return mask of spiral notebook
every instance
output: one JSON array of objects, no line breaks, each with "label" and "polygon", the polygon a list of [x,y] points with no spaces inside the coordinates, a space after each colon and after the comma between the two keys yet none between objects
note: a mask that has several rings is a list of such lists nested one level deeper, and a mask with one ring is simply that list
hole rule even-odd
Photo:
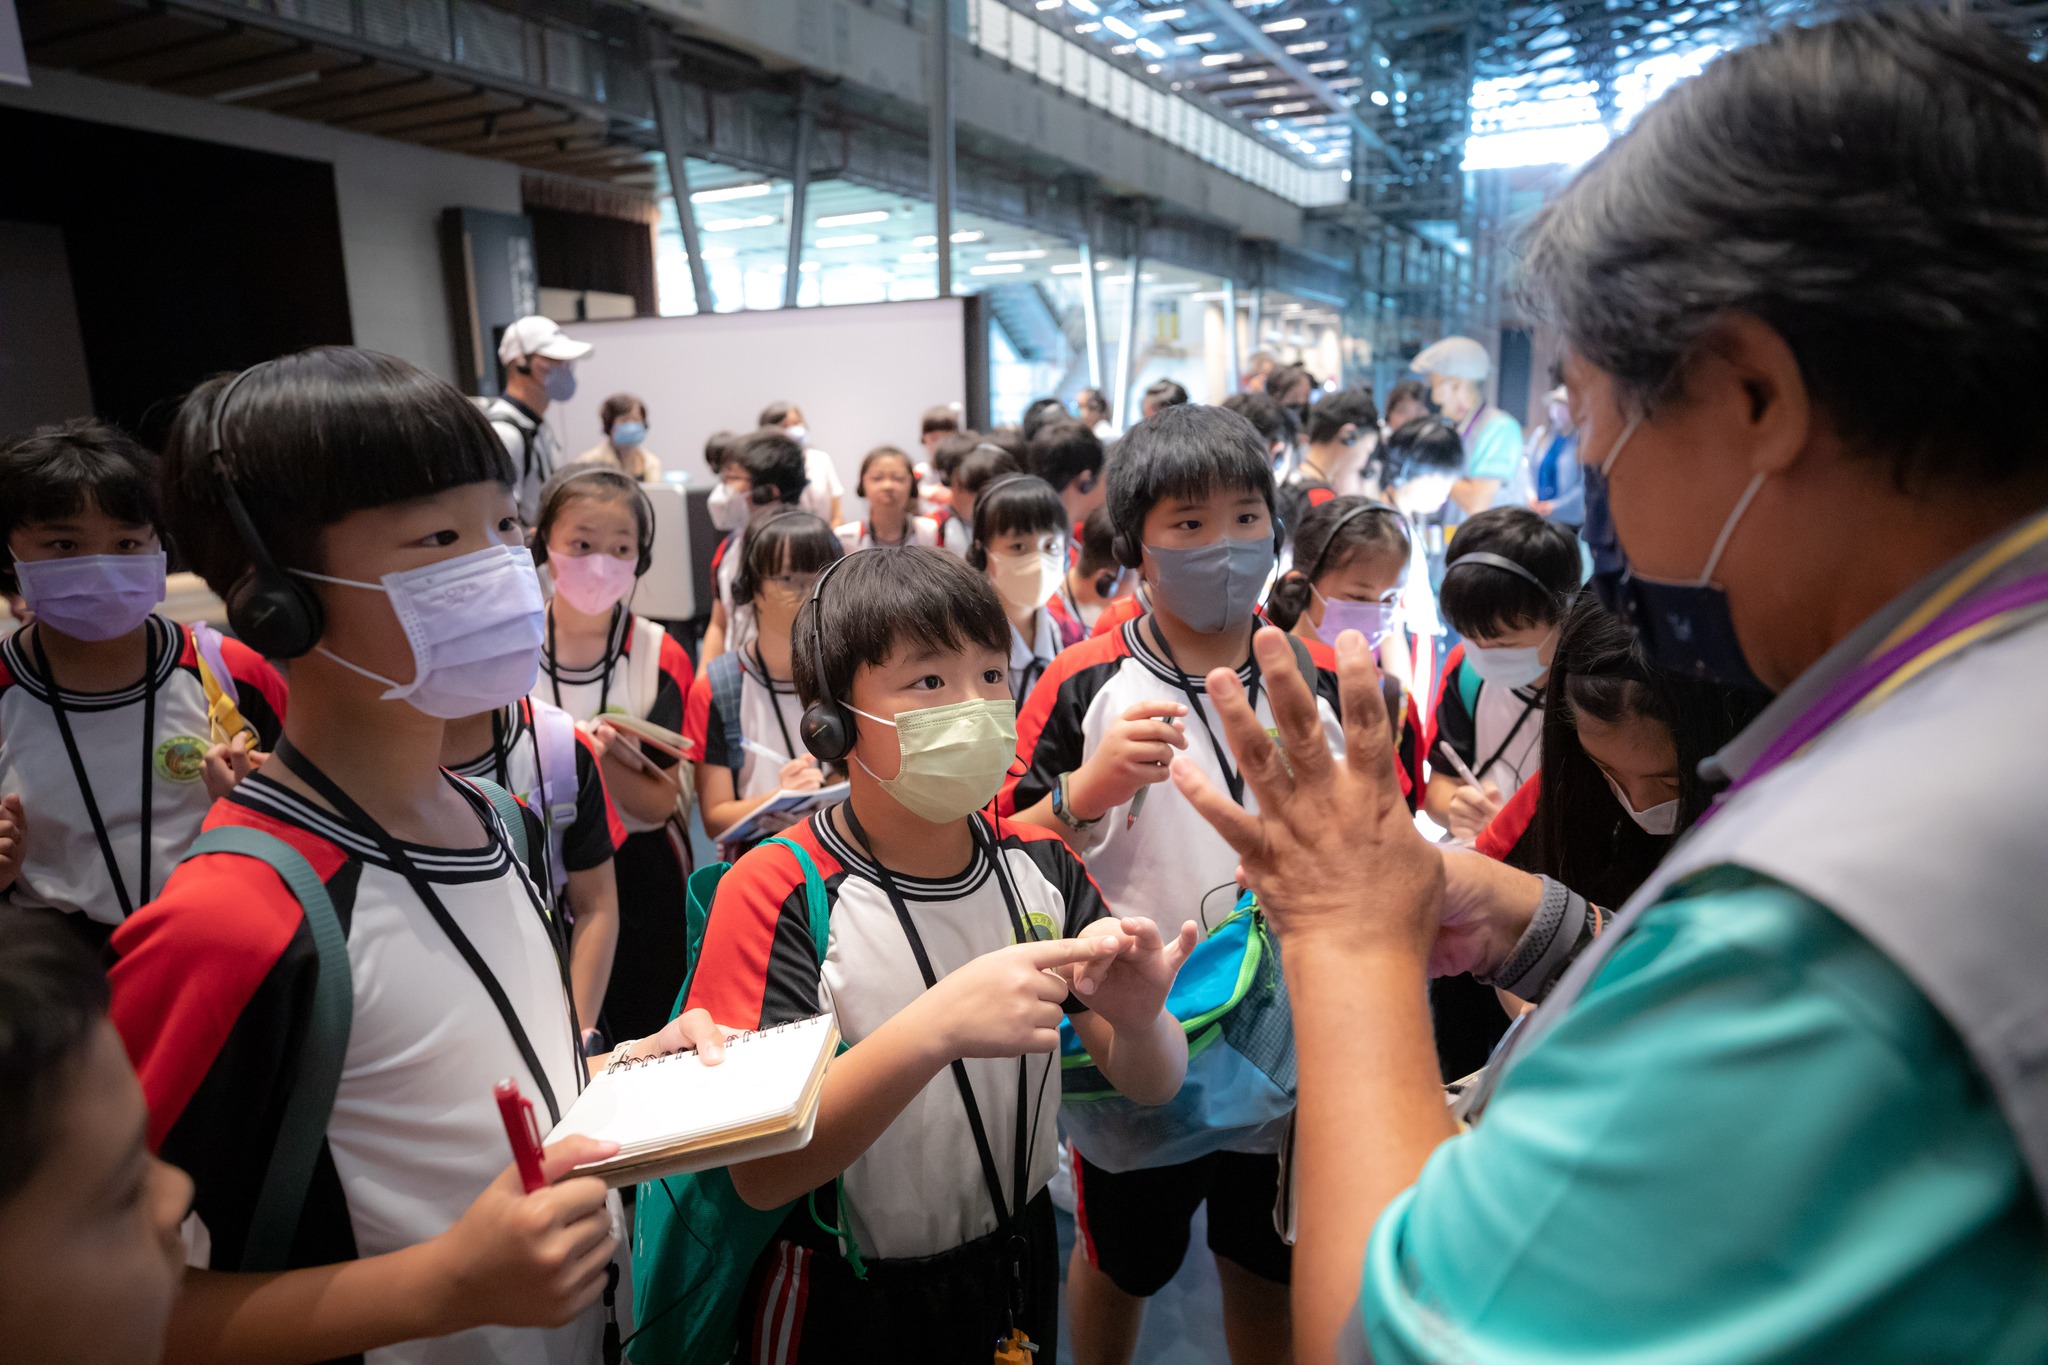
[{"label": "spiral notebook", "polygon": [[815,1123],[825,1071],[840,1038],[833,1015],[822,1015],[768,1029],[727,1035],[724,1061],[706,1067],[693,1051],[614,1063],[597,1075],[545,1141],[551,1144],[575,1133],[620,1143],[620,1151],[610,1159],[578,1168],[578,1173],[596,1175],[617,1186],[679,1173],[716,1168],[798,1149],[809,1143]]}]

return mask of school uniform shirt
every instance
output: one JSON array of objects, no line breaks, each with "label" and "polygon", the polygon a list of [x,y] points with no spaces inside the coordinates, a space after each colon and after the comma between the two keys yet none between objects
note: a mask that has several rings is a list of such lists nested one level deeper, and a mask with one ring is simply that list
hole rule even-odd
[{"label": "school uniform shirt", "polygon": [[[721,881],[688,1002],[728,1027],[769,1028],[831,1010],[847,1043],[856,1046],[919,997],[926,985],[874,865],[834,831],[822,814],[784,833],[809,853],[825,885],[830,915],[830,939],[822,969],[810,939],[804,877],[792,854],[765,844],[742,857]],[[935,1255],[995,1231],[996,1218],[960,1094],[950,1068],[943,1068],[845,1172],[843,1212],[864,1256],[897,1259]],[[978,842],[970,863],[956,876],[930,880],[892,873],[939,978],[1017,939],[993,864]],[[996,845],[1034,936],[1070,937],[1109,912],[1087,871],[1062,841],[1044,830],[999,821]],[[964,1062],[1008,1201],[1016,1138],[1018,1059],[992,1058]],[[1056,1056],[1033,1054],[1025,1060],[1032,1108],[1026,1117],[1029,1199],[1047,1184],[1055,1170],[1060,1092]]]},{"label": "school uniform shirt", "polygon": [[909,518],[909,534],[902,540],[885,542],[876,539],[870,522],[864,521],[849,522],[836,527],[835,531],[845,552],[849,554],[861,549],[912,545],[934,548],[939,544],[939,525],[932,517],[917,515]]},{"label": "school uniform shirt", "polygon": [[1049,610],[1043,608],[1034,614],[1032,636],[1027,640],[1013,623],[1010,628],[1009,685],[1014,699],[1021,709],[1035,685],[1066,646],[1066,640],[1058,621]]},{"label": "school uniform shirt", "polygon": [[484,404],[484,411],[512,460],[515,472],[515,499],[521,519],[529,528],[537,524],[540,492],[561,462],[562,451],[555,431],[532,409],[508,395],[498,395]]},{"label": "school uniform shirt", "polygon": [[[533,698],[525,698],[501,710],[493,724],[493,746],[470,761],[448,766],[458,776],[485,778],[510,791],[528,810],[540,815],[545,811],[540,743],[533,717]],[[566,872],[586,871],[609,862],[628,835],[611,802],[591,740],[579,728],[573,752],[576,814],[562,835],[562,863]]]},{"label": "school uniform shirt", "polygon": [[831,523],[833,500],[844,497],[844,486],[832,457],[822,450],[808,447],[804,451],[806,475],[806,485],[799,499],[800,507]]},{"label": "school uniform shirt", "polygon": [[[1186,755],[1218,790],[1229,791],[1222,762],[1235,763],[1201,676],[1177,682],[1177,671],[1146,642],[1138,621],[1110,634],[1096,636],[1060,654],[1038,683],[1018,718],[1019,757],[1026,771],[1008,779],[998,801],[1005,816],[1030,807],[1050,794],[1059,775],[1077,769],[1095,752],[1109,728],[1132,706],[1141,702],[1200,704],[1201,713],[1184,716]],[[1115,807],[1080,837],[1080,851],[1105,897],[1123,914],[1149,916],[1170,936],[1186,920],[1202,921],[1205,899],[1210,924],[1221,920],[1235,902],[1237,855],[1169,780],[1150,785],[1141,813],[1127,829],[1128,803]],[[1336,676],[1318,668],[1318,707],[1330,748],[1341,755],[1344,740],[1336,709]],[[1267,689],[1259,687],[1255,710],[1262,724],[1274,726]],[[1249,688],[1255,673],[1249,662],[1238,674]],[[1256,810],[1256,800],[1247,790],[1246,807]],[[1214,744],[1202,718],[1214,729]]]},{"label": "school uniform shirt", "polygon": [[[502,1015],[411,886],[368,835],[259,772],[213,808],[207,826],[249,826],[278,836],[303,855],[325,885],[346,938],[352,982],[351,1024],[339,1087],[286,1268],[303,1268],[375,1256],[418,1244],[445,1231],[508,1163],[506,1137],[491,1086],[506,1076],[518,1081],[545,1132],[551,1116]],[[299,904],[267,866],[239,855],[209,853],[180,866],[161,896],[115,932],[111,1015],[144,1087],[150,1147],[192,1176],[214,1268],[238,1267],[260,1185],[277,1140],[282,1100],[295,1073],[318,969],[317,952]],[[478,819],[471,846],[455,850],[402,845],[508,997],[564,1113],[579,1091],[581,1068],[561,960],[540,901],[508,847],[485,796],[450,776]],[[597,1306],[555,1330],[489,1327],[367,1351],[364,1365],[596,1365],[600,1357],[603,1308]]]},{"label": "school uniform shirt", "polygon": [[1543,690],[1541,684],[1515,688],[1477,680],[1464,657],[1467,644],[1455,645],[1446,659],[1443,683],[1435,712],[1430,761],[1434,769],[1456,774],[1455,768],[1436,751],[1439,745],[1451,747],[1482,781],[1491,781],[1508,797],[1534,777],[1540,767],[1543,720]]},{"label": "school uniform shirt", "polygon": [[[202,759],[211,746],[207,702],[191,627],[153,615],[146,622],[155,668],[148,678],[116,693],[57,693],[79,753],[75,767],[52,708],[52,687],[36,666],[32,632],[25,629],[0,642],[0,794],[20,794],[29,829],[24,865],[8,897],[14,905],[82,914],[104,926],[122,922],[122,906],[87,804],[88,787],[133,909],[155,897],[198,832],[212,800],[202,779]],[[238,709],[256,730],[259,748],[269,751],[280,738],[286,702],[286,684],[266,661],[236,640],[223,639],[221,653],[238,695]],[[147,884],[143,881],[142,810],[144,763],[149,764],[150,831]],[[152,733],[143,734],[146,703],[153,698]]]},{"label": "school uniform shirt", "polygon": [[[728,746],[725,719],[713,694],[708,671],[696,678],[686,703],[682,733],[694,741],[701,762],[736,770],[735,795],[740,798],[771,795],[780,790],[778,779],[782,764],[748,747],[735,756]],[[773,683],[763,678],[752,659],[743,654],[739,728],[742,738],[778,753],[784,762],[806,754],[799,727],[804,709],[792,683]]]},{"label": "school uniform shirt", "polygon": [[973,537],[971,522],[963,519],[949,508],[945,508],[936,519],[938,526],[938,547],[964,559],[972,544]]},{"label": "school uniform shirt", "polygon": [[1141,617],[1147,610],[1145,603],[1145,589],[1141,588],[1111,602],[1100,614],[1090,629],[1090,637],[1099,637],[1120,631],[1124,625]]}]

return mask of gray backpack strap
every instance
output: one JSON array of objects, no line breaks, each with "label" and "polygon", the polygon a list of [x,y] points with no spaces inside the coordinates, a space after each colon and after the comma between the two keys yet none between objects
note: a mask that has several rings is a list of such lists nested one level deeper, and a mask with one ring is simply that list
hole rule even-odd
[{"label": "gray backpack strap", "polygon": [[186,859],[209,854],[236,854],[271,866],[298,902],[317,951],[317,969],[306,1033],[293,1070],[275,1145],[263,1176],[238,1270],[246,1272],[285,1270],[317,1159],[325,1140],[345,1056],[352,1020],[352,978],[345,937],[324,884],[303,856],[282,839],[249,826],[221,826],[200,835],[189,848]]},{"label": "gray backpack strap", "polygon": [[513,851],[537,886],[540,882],[534,871],[523,807],[511,793],[494,782],[480,777],[464,778],[490,801]]},{"label": "gray backpack strap", "polygon": [[729,651],[714,658],[707,668],[713,700],[719,711],[727,754],[727,764],[737,782],[744,763],[744,737],[740,722],[744,675],[737,656]]}]

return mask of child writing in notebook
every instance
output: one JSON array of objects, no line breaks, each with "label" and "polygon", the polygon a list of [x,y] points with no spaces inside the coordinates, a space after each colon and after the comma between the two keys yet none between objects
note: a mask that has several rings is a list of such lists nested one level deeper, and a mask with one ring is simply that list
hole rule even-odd
[{"label": "child writing in notebook", "polygon": [[[1188,922],[1166,943],[1148,919],[1114,919],[1077,858],[1057,838],[984,814],[1014,753],[1006,616],[987,580],[940,551],[915,548],[852,554],[822,577],[796,623],[795,673],[811,752],[848,765],[851,800],[790,830],[824,879],[832,929],[822,968],[809,940],[804,872],[788,849],[766,844],[743,857],[720,884],[689,1003],[730,1026],[772,1026],[832,1010],[850,1047],[828,1071],[814,1138],[804,1150],[731,1168],[734,1186],[748,1203],[767,1210],[797,1201],[751,1275],[744,1362],[986,1361],[999,1339],[1021,1330],[1046,1362],[1055,1358],[1057,1263],[1052,1204],[1043,1190],[1055,1167],[1058,1029],[1064,1011],[1116,1087],[1141,1103],[1161,1103],[1177,1091],[1186,1065],[1186,1039],[1162,1002],[1196,931]],[[840,1237],[862,1260],[857,1273]]]},{"label": "child writing in notebook", "polygon": [[[143,1084],[152,1147],[192,1176],[200,1268],[188,1270],[170,1331],[172,1358],[221,1364],[362,1357],[367,1365],[598,1365],[613,1276],[616,1206],[599,1181],[566,1173],[616,1150],[609,1143],[563,1142],[546,1154],[547,1187],[525,1194],[491,1087],[508,1076],[533,1100],[543,1132],[573,1101],[585,1076],[561,946],[544,898],[518,863],[490,795],[440,768],[445,721],[513,704],[532,686],[544,627],[541,594],[512,494],[514,467],[480,411],[451,386],[403,361],[348,347],[320,347],[201,384],[175,417],[164,452],[167,525],[246,639],[291,662],[294,696],[277,753],[209,813],[209,833],[260,831],[291,847],[323,886],[332,911],[321,917],[260,857],[222,849],[195,856],[113,937],[112,1017]],[[317,1128],[286,1127],[283,1097],[325,1063],[339,1076]],[[319,1138],[296,1198],[282,1201],[265,1176],[281,1152],[303,1159],[309,1137]],[[333,1057],[335,1006],[346,1006],[345,1062]],[[335,953],[346,953],[345,994],[333,996]]]},{"label": "child writing in notebook", "polygon": [[[0,890],[19,906],[55,913],[95,944],[158,892],[192,841],[213,799],[253,770],[280,735],[286,687],[271,666],[249,648],[206,627],[174,623],[155,613],[165,594],[166,571],[155,457],[111,426],[79,421],[38,430],[0,450],[0,590],[20,589],[35,621],[0,643]],[[209,710],[229,689],[234,693],[235,733],[219,738]]]},{"label": "child writing in notebook", "polygon": [[636,482],[614,470],[574,466],[557,474],[543,490],[533,538],[535,560],[547,567],[557,586],[547,605],[541,671],[531,695],[560,708],[584,726],[598,745],[605,781],[627,833],[613,860],[619,900],[618,932],[602,1020],[589,1020],[614,1040],[654,1033],[668,1020],[682,980],[684,886],[692,861],[678,818],[678,759],[616,731],[604,717],[622,713],[679,731],[694,673],[685,650],[660,624],[630,611],[629,594],[651,561],[653,510]]},{"label": "child writing in notebook", "polygon": [[747,635],[703,670],[691,691],[682,728],[702,758],[695,768],[699,808],[707,836],[714,840],[778,792],[818,789],[825,781],[821,765],[799,742],[803,708],[796,695],[792,666],[792,627],[820,572],[842,556],[841,541],[814,514],[787,508],[756,523],[746,534],[734,599],[746,608]]},{"label": "child writing in notebook", "polygon": [[[1274,724],[1250,649],[1258,604],[1275,563],[1274,483],[1264,441],[1246,419],[1220,407],[1175,404],[1127,432],[1109,469],[1108,500],[1120,563],[1137,570],[1150,594],[1148,611],[1059,655],[1031,695],[1018,724],[1022,774],[1008,782],[1001,807],[1022,823],[1053,831],[1080,853],[1111,904],[1171,926],[1207,908],[1220,919],[1236,896],[1237,855],[1166,778],[1170,761],[1183,754],[1242,802],[1246,797],[1203,680],[1216,667],[1236,669],[1263,724]],[[1207,1201],[1209,1242],[1221,1276],[1226,1332],[1237,1364],[1288,1359],[1290,1251],[1273,1228],[1280,1133],[1251,1138],[1251,1151],[1218,1150],[1190,1161],[1111,1173],[1074,1148],[1082,1230],[1068,1273],[1068,1296],[1077,1360],[1122,1362],[1133,1348],[1146,1299],[1166,1285],[1184,1257],[1192,1214]],[[1341,753],[1343,737],[1334,705],[1335,675],[1316,669],[1319,706],[1329,744]]]}]

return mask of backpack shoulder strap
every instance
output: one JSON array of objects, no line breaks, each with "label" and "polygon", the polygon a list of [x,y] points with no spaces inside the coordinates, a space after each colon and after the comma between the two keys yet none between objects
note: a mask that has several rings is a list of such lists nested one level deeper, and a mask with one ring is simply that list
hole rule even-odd
[{"label": "backpack shoulder strap", "polygon": [[1457,662],[1456,673],[1456,684],[1460,698],[1469,714],[1476,717],[1479,697],[1483,684],[1476,670],[1461,656]]},{"label": "backpack shoulder strap", "polygon": [[628,663],[630,702],[651,705],[658,689],[662,642],[667,634],[659,624],[635,614],[631,620],[628,634],[631,641]]},{"label": "backpack shoulder strap", "polygon": [[762,842],[780,845],[794,856],[804,875],[809,926],[815,952],[820,965],[824,962],[829,944],[829,912],[823,880],[808,852],[792,840],[777,836]]},{"label": "backpack shoulder strap", "polygon": [[523,808],[512,794],[494,782],[480,777],[462,778],[488,799],[496,814],[514,853],[530,875],[533,873],[532,852],[528,840]]},{"label": "backpack shoulder strap", "polygon": [[727,763],[737,784],[744,762],[744,737],[740,717],[744,686],[744,674],[737,655],[730,650],[714,658],[707,667],[712,698],[718,709],[726,747]]},{"label": "backpack shoulder strap", "polygon": [[566,882],[567,872],[562,859],[566,831],[574,822],[578,811],[577,742],[574,721],[567,713],[547,703],[532,699],[529,704],[537,742],[539,774],[539,798],[548,841],[549,865],[558,892]]},{"label": "backpack shoulder strap", "polygon": [[186,859],[207,854],[236,854],[270,865],[298,901],[317,953],[317,969],[306,1031],[270,1159],[265,1170],[238,1269],[245,1272],[284,1270],[331,1115],[350,1033],[352,1013],[352,977],[345,938],[326,888],[305,858],[282,839],[253,827],[228,825],[202,833],[189,848]]}]

